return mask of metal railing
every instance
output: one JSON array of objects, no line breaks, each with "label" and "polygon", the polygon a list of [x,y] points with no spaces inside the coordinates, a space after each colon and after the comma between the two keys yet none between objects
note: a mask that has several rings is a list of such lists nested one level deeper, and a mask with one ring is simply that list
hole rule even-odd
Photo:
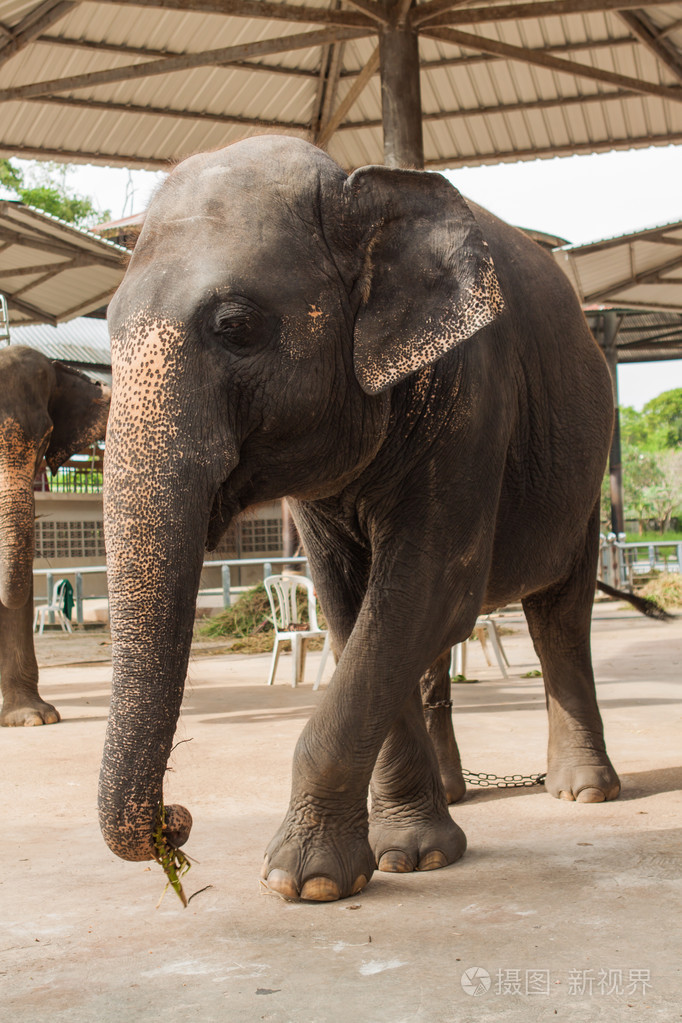
[{"label": "metal railing", "polygon": [[[247,587],[234,588],[231,584],[231,569],[257,565],[263,565],[263,579],[273,574],[273,566],[302,566],[307,575],[308,569],[308,558],[301,556],[277,557],[205,561],[202,570],[220,568],[221,574],[221,585],[220,589],[206,587],[199,590],[199,596],[209,596],[221,594],[223,608],[231,606],[233,593],[238,593]],[[106,575],[107,570],[105,565],[101,566],[68,567],[61,569],[34,569],[34,579],[45,578],[45,598],[36,597],[36,602],[52,603],[56,583],[65,578],[72,582],[74,590],[74,608],[78,624],[84,624],[84,603],[89,600],[102,600],[107,598],[100,596],[84,596],[83,576],[88,575]],[[54,624],[54,615],[50,614],[50,624]]]},{"label": "metal railing", "polygon": [[608,584],[619,588],[632,586],[636,578],[656,572],[669,573],[679,573],[682,569],[682,542],[672,541],[647,541],[628,543],[624,542],[624,534],[601,536],[600,553],[600,577]]},{"label": "metal railing", "polygon": [[103,475],[101,471],[85,468],[62,467],[54,476],[48,477],[47,472],[42,472],[35,478],[33,488],[35,492],[54,493],[87,494],[101,494],[103,486]]}]

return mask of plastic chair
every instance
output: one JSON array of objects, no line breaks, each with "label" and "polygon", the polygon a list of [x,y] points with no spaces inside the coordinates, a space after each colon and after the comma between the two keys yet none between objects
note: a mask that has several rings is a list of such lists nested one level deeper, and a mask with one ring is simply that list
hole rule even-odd
[{"label": "plastic chair", "polygon": [[[292,687],[303,681],[304,668],[308,642],[314,637],[325,636],[321,662],[313,689],[317,690],[320,685],[330,646],[328,632],[320,628],[317,621],[316,600],[313,582],[305,576],[285,575],[275,575],[265,578],[264,583],[271,607],[275,629],[275,638],[268,684],[273,685],[280,653],[280,644],[285,641],[291,641],[293,658]],[[308,623],[300,623],[297,602],[297,591],[303,589],[307,596]]]},{"label": "plastic chair", "polygon": [[52,601],[47,604],[36,607],[33,624],[33,632],[37,629],[39,636],[43,634],[45,624],[50,614],[54,614],[63,631],[69,633],[73,632],[70,620],[66,615],[64,611],[64,601],[66,585],[69,581],[63,578],[57,584],[53,591]]},{"label": "plastic chair", "polygon": [[[474,633],[479,640],[488,665],[492,667],[492,662],[488,653],[487,640],[489,640],[501,671],[504,678],[508,678],[508,673],[506,669],[509,665],[495,621],[490,616],[484,616],[477,619],[474,629]],[[450,672],[452,677],[466,676],[467,642],[452,646]]]}]

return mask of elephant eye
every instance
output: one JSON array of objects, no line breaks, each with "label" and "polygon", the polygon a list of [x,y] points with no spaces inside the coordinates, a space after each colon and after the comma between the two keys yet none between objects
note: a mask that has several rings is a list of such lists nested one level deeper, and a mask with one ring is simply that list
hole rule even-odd
[{"label": "elephant eye", "polygon": [[262,317],[257,310],[245,302],[230,301],[223,302],[214,310],[212,327],[215,334],[231,344],[242,345],[246,346],[252,343],[254,334],[261,322]]}]

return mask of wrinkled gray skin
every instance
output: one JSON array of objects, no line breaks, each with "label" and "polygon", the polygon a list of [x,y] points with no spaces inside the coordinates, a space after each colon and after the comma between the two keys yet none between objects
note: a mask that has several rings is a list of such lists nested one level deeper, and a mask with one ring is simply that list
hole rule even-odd
[{"label": "wrinkled gray skin", "polygon": [[[366,167],[349,177],[325,154],[301,141],[268,135],[187,160],[173,171],[151,206],[127,274],[110,308],[114,388],[106,451],[105,509],[114,649],[114,686],[100,781],[100,822],[107,842],[118,855],[132,860],[150,858],[164,775],[180,708],[204,546],[213,547],[236,513],[258,501],[289,495],[339,658],[335,675],[296,746],[290,809],[267,850],[263,876],[270,888],[292,898],[331,900],[360,891],[376,868],[397,871],[440,867],[462,856],[466,839],[449,814],[441,773],[454,800],[464,789],[449,710],[428,711],[430,740],[420,702],[420,678],[428,701],[446,692],[446,649],[469,636],[478,613],[522,598],[545,678],[550,725],[547,789],[556,796],[593,801],[616,797],[619,781],[606,755],[591,666],[589,634],[598,542],[598,499],[612,426],[612,399],[608,372],[566,279],[536,243],[462,199],[440,175]],[[192,819],[183,807],[167,807],[167,839],[176,846],[187,840]],[[490,268],[492,254],[503,298]]]},{"label": "wrinkled gray skin", "polygon": [[38,673],[33,640],[33,574],[35,504],[32,484],[44,456],[53,473],[73,454],[104,436],[109,404],[109,391],[76,371],[52,361],[33,349],[21,346],[0,349],[0,679],[3,701],[0,725],[13,726],[51,724],[59,721],[58,710],[41,699],[38,690]]}]

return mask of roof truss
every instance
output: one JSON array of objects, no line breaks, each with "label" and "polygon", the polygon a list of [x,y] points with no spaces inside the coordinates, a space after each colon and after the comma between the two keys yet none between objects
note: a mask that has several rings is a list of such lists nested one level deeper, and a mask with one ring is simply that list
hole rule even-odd
[{"label": "roof truss", "polygon": [[[443,69],[455,75],[484,64],[526,67],[556,88],[552,96],[546,83],[535,97],[505,96],[496,104],[463,102],[423,113],[425,124],[458,123],[499,113],[503,117],[621,103],[618,131],[609,126],[603,138],[539,141],[535,144],[497,142],[493,151],[459,152],[456,146],[443,156],[426,155],[429,167],[473,163],[680,141],[682,125],[678,117],[659,117],[657,127],[619,126],[631,119],[625,108],[639,97],[651,98],[676,108],[682,101],[682,16],[682,0],[659,0],[654,4],[642,4],[642,0],[555,0],[467,5],[466,0],[305,0],[301,4],[271,0],[96,0],[84,5],[72,0],[43,0],[13,25],[0,25],[0,105],[30,103],[47,109],[68,108],[105,119],[141,117],[230,128],[302,133],[324,147],[359,130],[378,133],[381,116],[367,117],[366,87],[379,72],[378,35],[402,25],[441,47],[441,57],[421,60],[422,75]],[[232,109],[227,102],[206,101],[200,88],[190,104],[173,104],[167,91],[159,103],[119,101],[115,88],[126,83],[143,83],[167,75],[180,76],[216,68],[310,84],[315,92],[294,117]],[[234,20],[241,27],[235,44],[207,49],[148,46],[128,32],[101,40],[95,13],[113,5],[131,12],[154,9],[163,17],[210,15]],[[67,130],[59,142],[4,137],[0,127],[0,151],[19,155],[154,167],[165,166],[168,158],[127,146],[126,136],[108,152],[105,129],[102,142],[72,144]],[[61,75],[50,75],[50,53],[68,50],[75,55],[68,65],[78,67],[76,55],[97,51],[100,59],[111,54],[111,66]],[[609,32],[594,39],[594,25],[582,40],[561,31],[567,19],[587,19],[600,14]],[[23,79],[13,58],[30,47],[41,49],[40,71]],[[625,55],[638,48],[647,58],[625,64],[636,73],[624,73],[619,60],[600,59],[599,53],[621,49]],[[81,18],[93,8],[93,32],[69,30],[71,16]],[[249,39],[241,25],[267,26],[271,37]],[[523,25],[531,26],[533,42],[543,36],[542,46],[518,45],[525,38]],[[301,64],[282,57],[300,52],[308,55]],[[571,79],[576,83],[573,92],[560,85]],[[3,80],[3,68],[12,68],[12,78]],[[361,51],[354,45],[365,40],[372,44]],[[585,56],[571,60],[567,55],[579,51]],[[505,25],[517,30],[505,36]]]}]

